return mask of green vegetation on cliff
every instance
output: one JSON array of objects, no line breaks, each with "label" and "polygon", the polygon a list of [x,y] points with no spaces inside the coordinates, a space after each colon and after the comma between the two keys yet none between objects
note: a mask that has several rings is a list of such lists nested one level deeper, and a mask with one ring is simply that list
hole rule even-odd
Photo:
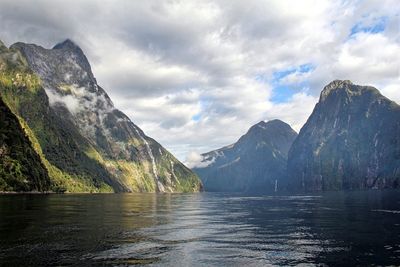
[{"label": "green vegetation on cliff", "polygon": [[[103,89],[97,85],[87,60],[80,48],[69,41],[50,50],[36,46],[19,43],[7,48],[0,42],[0,97],[3,109],[8,111],[1,118],[0,131],[3,135],[0,139],[0,152],[3,156],[0,161],[0,191],[23,191],[92,192],[189,192],[201,190],[201,183],[196,175],[177,160],[157,142],[148,137],[121,112],[114,108],[111,101]],[[20,142],[24,144],[21,148],[10,142],[19,128]],[[67,98],[73,102],[78,110],[72,110],[64,101]]]},{"label": "green vegetation on cliff", "polygon": [[20,125],[18,119],[5,104],[0,97],[0,191],[45,191],[50,189],[50,179],[44,166],[41,161],[39,155],[35,152],[29,139]]},{"label": "green vegetation on cliff", "polygon": [[[28,138],[29,146],[33,147],[40,159],[47,172],[43,172],[38,168],[31,166],[26,171],[34,174],[39,171],[44,179],[50,177],[51,181],[51,186],[48,182],[45,186],[41,186],[38,182],[33,182],[34,186],[26,187],[19,187],[11,186],[14,182],[11,180],[21,180],[21,176],[14,174],[9,175],[4,187],[5,191],[12,191],[51,190],[59,192],[108,192],[113,191],[111,187],[98,179],[94,180],[90,175],[90,171],[98,172],[95,168],[102,168],[95,161],[85,169],[80,168],[79,149],[67,132],[61,130],[64,126],[62,122],[58,121],[56,117],[51,115],[46,95],[41,85],[40,79],[29,70],[24,59],[18,50],[3,50],[0,59],[0,94],[3,104],[3,109],[8,109],[10,114],[17,118],[20,127]],[[4,138],[1,140],[0,145],[5,145],[5,140],[14,140],[18,134],[10,131],[10,127],[4,124],[6,121],[2,119],[2,132],[9,131],[3,134]],[[28,156],[21,153],[18,159],[14,160],[13,164],[18,167],[24,162],[30,162],[31,160]],[[19,170],[22,168],[13,168]],[[6,177],[5,174],[0,177]]]}]

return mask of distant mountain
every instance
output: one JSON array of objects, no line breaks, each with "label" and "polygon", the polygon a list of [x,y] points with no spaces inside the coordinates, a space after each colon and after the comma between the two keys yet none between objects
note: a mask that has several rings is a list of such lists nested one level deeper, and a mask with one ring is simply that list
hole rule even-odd
[{"label": "distant mountain", "polygon": [[289,149],[297,134],[289,125],[279,120],[273,120],[268,122],[262,121],[250,128],[247,133],[240,138],[235,144],[213,151],[203,154],[203,163],[210,162],[206,167],[193,169],[200,177],[204,185],[206,191],[224,191],[247,192],[260,192],[275,191],[275,186],[280,187],[279,181],[284,179],[286,172],[286,162]]},{"label": "distant mountain", "polygon": [[348,81],[336,80],[327,85],[323,90],[319,100],[307,122],[300,131],[299,135],[291,147],[288,158],[288,175],[292,189],[311,191],[351,189],[380,188],[389,188],[398,187],[400,183],[400,106],[381,95],[378,90],[372,87],[355,85]]},{"label": "distant mountain", "polygon": [[8,48],[0,44],[0,97],[17,119],[46,169],[51,181],[51,189],[57,191],[85,192],[89,191],[142,192],[189,192],[201,190],[201,183],[196,175],[153,139],[149,137],[124,114],[115,108],[107,93],[97,84],[88,61],[81,49],[69,39],[49,50],[33,44],[17,43]]}]

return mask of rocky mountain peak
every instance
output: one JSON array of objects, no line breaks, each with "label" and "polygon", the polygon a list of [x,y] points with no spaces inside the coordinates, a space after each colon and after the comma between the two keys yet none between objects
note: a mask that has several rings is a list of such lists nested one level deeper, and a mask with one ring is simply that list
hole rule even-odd
[{"label": "rocky mountain peak", "polygon": [[251,127],[245,135],[241,136],[237,142],[229,146],[203,154],[204,163],[209,165],[194,168],[202,180],[206,190],[215,191],[258,191],[262,192],[274,190],[275,183],[283,177],[286,169],[286,160],[289,149],[297,134],[289,125],[279,120],[272,120],[267,122],[261,121]]},{"label": "rocky mountain peak", "polygon": [[66,39],[66,40],[55,45],[52,49],[53,50],[61,50],[73,54],[77,57],[79,62],[86,70],[91,72],[90,68],[90,64],[88,60],[83,51],[76,43],[69,39]]},{"label": "rocky mountain peak", "polygon": [[[257,139],[262,138],[260,139],[268,138],[266,139],[272,138],[277,134],[281,134],[285,135],[287,132],[291,132],[293,131],[291,127],[286,123],[280,120],[276,119],[267,122],[263,121],[261,121],[258,123],[252,126],[248,131],[246,135],[242,136],[242,141],[249,138],[253,140],[257,136],[259,136]],[[265,137],[263,138],[260,136],[259,135],[261,135]]]},{"label": "rocky mountain peak", "polygon": [[266,122],[264,121],[260,121],[260,122],[254,125],[255,126],[260,126],[261,127],[266,125]]},{"label": "rocky mountain peak", "polygon": [[324,88],[321,93],[320,100],[323,101],[331,94],[336,91],[339,90],[349,90],[353,84],[350,80],[334,80],[324,87]]},{"label": "rocky mountain peak", "polygon": [[[68,39],[49,49],[34,44],[16,43],[9,48],[12,52],[21,56],[21,60],[17,61],[12,58],[14,65],[26,66],[27,77],[36,81],[34,90],[9,90],[7,86],[0,87],[0,95],[8,94],[7,98],[17,116],[27,122],[44,153],[39,155],[58,170],[48,174],[58,182],[65,182],[65,190],[72,191],[94,189],[95,191],[108,190],[132,192],[189,192],[201,190],[202,186],[198,177],[153,139],[149,137],[124,114],[116,109],[105,91],[98,84],[94,77],[88,60],[81,49],[72,41]],[[0,59],[9,56],[6,52],[0,54]],[[15,77],[10,72],[8,77]]]},{"label": "rocky mountain peak", "polygon": [[88,76],[92,79],[94,79],[94,77],[92,73],[90,64],[86,56],[83,51],[76,43],[69,39],[66,39],[66,40],[55,45],[52,49],[52,51],[57,51],[61,54],[63,54],[65,59],[70,60],[72,57],[80,67],[87,72]]},{"label": "rocky mountain peak", "polygon": [[270,128],[281,128],[290,129],[290,126],[286,123],[278,119],[276,119],[268,121],[265,125]]},{"label": "rocky mountain peak", "polygon": [[400,107],[385,97],[374,87],[353,84],[349,81],[333,81],[325,87],[321,94],[321,97],[308,120],[301,130],[298,137],[293,144],[290,150],[288,160],[288,176],[297,187],[306,190],[331,190],[392,187],[397,184],[399,174],[398,170],[399,162],[400,140],[399,131]]},{"label": "rocky mountain peak", "polygon": [[275,119],[267,122],[263,121],[261,121],[258,123],[252,126],[249,130],[250,131],[256,129],[262,129],[264,130],[271,127],[280,127],[286,125],[288,125],[287,124],[277,119]]},{"label": "rocky mountain peak", "polygon": [[57,44],[52,48],[54,49],[79,49],[81,48],[72,41],[73,40],[67,39],[65,40],[64,41]]},{"label": "rocky mountain peak", "polygon": [[80,87],[93,87],[96,81],[92,72],[90,64],[87,58],[79,46],[70,40],[68,39],[56,45],[50,50],[34,44],[18,43],[12,45],[11,47],[21,51],[26,58],[33,71],[37,72],[46,83],[59,84],[61,83],[66,84],[76,84]]},{"label": "rocky mountain peak", "polygon": [[[363,86],[354,84],[348,80],[335,80],[330,83],[326,86],[324,88],[321,93],[320,99],[320,103],[324,102],[329,99],[335,103],[338,101],[344,103],[350,103],[354,97],[364,96],[366,101],[368,99],[371,101],[384,98],[377,89],[371,86]],[[347,101],[341,101],[347,98]]]}]

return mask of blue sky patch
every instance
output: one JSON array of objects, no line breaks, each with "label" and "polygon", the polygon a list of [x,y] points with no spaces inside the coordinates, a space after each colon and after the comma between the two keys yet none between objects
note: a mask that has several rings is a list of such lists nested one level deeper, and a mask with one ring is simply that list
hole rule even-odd
[{"label": "blue sky patch", "polygon": [[305,63],[307,64],[303,64],[296,67],[292,67],[279,71],[274,72],[273,75],[273,82],[278,82],[283,78],[291,74],[296,72],[305,73],[309,72],[315,69],[315,66],[311,63]]},{"label": "blue sky patch", "polygon": [[306,73],[311,72],[317,67],[311,63],[308,63],[292,67],[274,72],[272,76],[274,76],[270,82],[273,88],[273,92],[272,96],[270,100],[275,103],[280,103],[287,102],[294,94],[299,92],[301,89],[309,87],[309,82],[306,80],[299,83],[292,84],[282,83],[282,79],[289,75],[297,72],[300,73]]},{"label": "blue sky patch", "polygon": [[203,111],[208,109],[208,107],[211,103],[212,102],[205,97],[200,97],[199,103],[200,105],[200,112],[199,112],[191,117],[191,120],[195,122],[197,122],[201,120],[203,113]]},{"label": "blue sky patch", "polygon": [[351,29],[349,37],[350,36],[351,37],[355,35],[360,32],[375,34],[384,31],[388,21],[388,17],[380,17],[375,19],[374,18],[374,23],[370,25],[365,25],[361,22],[356,23]]},{"label": "blue sky patch", "polygon": [[293,87],[289,86],[278,86],[274,87],[272,96],[269,100],[275,103],[282,103],[286,102],[297,92]]},{"label": "blue sky patch", "polygon": [[192,120],[196,122],[200,121],[201,117],[201,113],[197,113],[199,114],[196,114],[192,116]]}]

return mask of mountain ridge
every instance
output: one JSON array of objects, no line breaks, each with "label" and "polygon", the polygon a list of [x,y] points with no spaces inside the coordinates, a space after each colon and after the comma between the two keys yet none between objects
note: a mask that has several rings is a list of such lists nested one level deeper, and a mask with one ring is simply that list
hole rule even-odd
[{"label": "mountain ridge", "polygon": [[[148,136],[123,113],[115,107],[105,90],[97,83],[88,60],[81,48],[72,41],[68,39],[49,49],[33,44],[16,43],[7,48],[0,40],[0,103],[5,115],[1,118],[8,123],[0,124],[0,130],[3,134],[0,139],[0,152],[7,156],[0,160],[0,173],[8,179],[0,181],[0,189],[37,190],[51,190],[61,192],[190,192],[202,190],[203,185],[195,174],[152,138]],[[311,191],[380,188],[392,188],[400,185],[400,106],[384,96],[375,87],[357,85],[348,80],[334,80],[324,87],[312,113],[298,134],[287,124],[279,120],[261,121],[252,126],[233,144],[203,154],[202,166],[192,169],[202,178],[206,190],[217,191],[263,192],[276,190],[278,183],[280,189]],[[11,150],[8,127],[12,127],[19,137],[19,146]],[[27,151],[30,161],[23,160],[20,151]],[[34,166],[35,172],[30,175],[27,171],[28,166]],[[46,172],[42,181],[36,174]],[[13,181],[11,173],[18,177]],[[50,180],[50,184],[46,182],[47,176]]]},{"label": "mountain ridge", "polygon": [[277,183],[284,179],[287,153],[291,143],[297,134],[289,125],[279,120],[273,120],[268,122],[262,121],[254,125],[242,136],[234,144],[203,154],[203,163],[210,163],[206,166],[201,168],[194,168],[194,171],[199,175],[203,182],[205,190],[216,191],[258,192],[274,191]]},{"label": "mountain ridge", "polygon": [[[92,72],[89,62],[81,49],[69,39],[48,49],[33,44],[15,43],[3,53],[3,64],[10,73],[9,81],[16,75],[20,75],[18,68],[24,68],[33,77],[37,77],[37,92],[29,93],[20,89],[24,86],[3,86],[0,90],[7,103],[19,117],[32,131],[32,138],[36,138],[42,151],[42,160],[46,160],[61,173],[67,171],[72,174],[67,175],[72,180],[80,179],[94,190],[98,190],[99,183],[105,183],[116,191],[172,192],[195,191],[201,190],[201,184],[198,177],[153,139],[149,137],[124,114],[115,108],[111,100],[103,88],[99,86]],[[21,100],[28,98],[34,99],[39,97],[43,98],[34,102],[34,105],[20,105]],[[63,184],[67,191],[74,191],[78,189],[71,187],[71,181]],[[7,53],[20,60],[17,66],[6,55]],[[42,114],[47,114],[46,120],[38,112],[34,112],[34,108],[40,109]],[[76,143],[72,154],[66,148]],[[94,169],[103,171],[103,175],[94,175]],[[56,148],[62,143],[65,149]],[[98,180],[94,185],[91,179]],[[61,183],[67,179],[60,178]],[[45,124],[48,128],[43,132]],[[54,125],[48,125],[50,120]],[[72,164],[78,168],[73,169]]]},{"label": "mountain ridge", "polygon": [[384,96],[375,87],[355,85],[349,81],[336,80],[330,83],[322,90],[320,98],[308,120],[299,133],[298,137],[293,144],[288,156],[288,172],[292,179],[292,188],[308,191],[397,187],[400,177],[400,106]]}]

